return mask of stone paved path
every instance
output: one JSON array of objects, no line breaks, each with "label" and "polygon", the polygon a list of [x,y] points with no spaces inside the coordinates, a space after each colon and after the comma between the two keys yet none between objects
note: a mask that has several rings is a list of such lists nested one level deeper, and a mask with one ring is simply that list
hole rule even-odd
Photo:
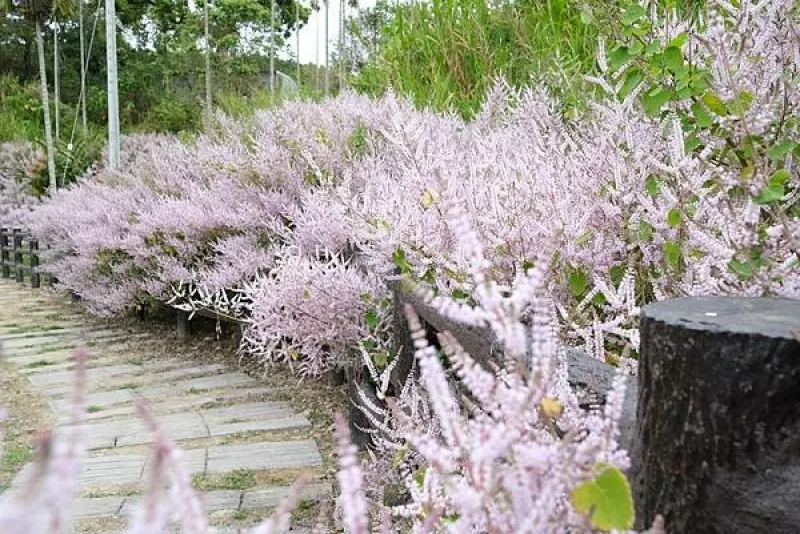
[{"label": "stone paved path", "polygon": [[[69,420],[73,374],[72,349],[78,341],[88,345],[87,393],[88,419],[84,432],[89,452],[82,477],[83,493],[78,502],[78,527],[85,532],[117,532],[124,528],[127,516],[141,496],[141,486],[146,475],[152,437],[134,412],[134,400],[146,399],[168,436],[178,442],[184,452],[186,468],[208,489],[203,495],[208,512],[232,513],[239,519],[278,505],[295,473],[307,468],[313,471],[322,466],[322,459],[306,418],[294,412],[286,402],[269,400],[270,390],[242,372],[222,364],[194,362],[190,360],[148,357],[149,349],[162,341],[147,332],[127,332],[121,327],[104,325],[76,312],[69,313],[57,297],[4,280],[0,282],[0,338],[4,358],[29,380],[35,391],[46,398],[58,425]],[[330,483],[316,482],[306,488],[306,497],[310,499],[332,493]],[[31,464],[24,466],[1,499],[11,496],[30,473]],[[56,426],[56,435],[65,429]],[[283,484],[268,483],[280,479]]]}]

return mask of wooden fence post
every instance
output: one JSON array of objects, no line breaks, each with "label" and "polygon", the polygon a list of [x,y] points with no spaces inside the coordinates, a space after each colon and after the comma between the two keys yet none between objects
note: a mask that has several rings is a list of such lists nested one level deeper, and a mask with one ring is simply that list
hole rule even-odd
[{"label": "wooden fence post", "polygon": [[40,274],[38,270],[40,262],[38,252],[38,240],[30,238],[28,242],[28,248],[29,252],[31,275],[30,273],[31,287],[34,288],[39,288],[41,284]]},{"label": "wooden fence post", "polygon": [[639,525],[648,524],[658,513],[664,517],[669,532],[700,534],[796,533],[800,522],[800,385],[800,300],[733,297],[689,297],[661,301],[642,308],[638,406],[632,470]]},{"label": "wooden fence post", "polygon": [[2,228],[0,231],[0,266],[2,270],[2,278],[9,278],[10,276],[9,234],[8,228]]},{"label": "wooden fence post", "polygon": [[15,276],[16,282],[20,283],[24,281],[22,242],[23,237],[21,229],[13,229],[13,248],[14,254]]},{"label": "wooden fence post", "polygon": [[188,339],[191,332],[191,322],[189,318],[189,313],[182,310],[177,310],[176,314],[177,316],[177,328],[178,338],[182,340]]}]

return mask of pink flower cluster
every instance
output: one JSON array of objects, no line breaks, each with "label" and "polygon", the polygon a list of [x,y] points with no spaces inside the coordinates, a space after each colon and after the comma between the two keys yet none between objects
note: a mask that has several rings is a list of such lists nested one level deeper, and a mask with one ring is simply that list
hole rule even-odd
[{"label": "pink flower cluster", "polygon": [[31,143],[25,142],[0,143],[0,226],[8,227],[17,226],[23,221],[26,213],[31,210],[39,203],[37,198],[30,191],[27,183],[38,167],[44,164],[44,153]]}]

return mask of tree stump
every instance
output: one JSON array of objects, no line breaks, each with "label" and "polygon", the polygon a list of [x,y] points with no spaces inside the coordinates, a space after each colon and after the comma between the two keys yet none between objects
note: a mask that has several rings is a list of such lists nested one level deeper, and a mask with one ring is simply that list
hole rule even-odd
[{"label": "tree stump", "polygon": [[669,533],[715,534],[796,533],[800,527],[800,301],[760,298],[689,297],[663,301],[644,307],[641,318],[641,350],[638,403],[633,469],[638,521],[642,527],[659,514],[664,516]]}]

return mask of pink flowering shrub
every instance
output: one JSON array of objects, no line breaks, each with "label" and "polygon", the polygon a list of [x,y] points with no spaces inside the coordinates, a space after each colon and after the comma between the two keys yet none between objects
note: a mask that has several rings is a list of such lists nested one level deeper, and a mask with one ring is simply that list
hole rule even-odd
[{"label": "pink flowering shrub", "polygon": [[10,227],[19,225],[27,212],[33,209],[38,204],[38,200],[28,186],[30,179],[44,163],[44,156],[43,152],[30,143],[22,142],[0,144],[0,225]]},{"label": "pink flowering shrub", "polygon": [[[63,286],[81,295],[93,312],[111,315],[155,297],[190,311],[207,307],[248,322],[241,351],[268,363],[294,361],[305,376],[357,359],[347,352],[366,335],[370,304],[386,297],[382,279],[396,270],[430,284],[437,293],[471,304],[477,298],[465,251],[446,223],[442,205],[457,198],[485,247],[492,269],[487,275],[506,289],[548,246],[558,251],[542,287],[554,305],[563,336],[598,357],[635,371],[638,307],[654,299],[686,294],[769,294],[800,298],[798,182],[798,34],[788,0],[747,1],[735,6],[719,1],[704,27],[648,19],[644,8],[629,24],[647,26],[647,42],[600,47],[601,77],[591,79],[607,91],[585,116],[573,120],[562,117],[554,100],[536,87],[516,92],[499,80],[475,121],[418,110],[391,94],[377,101],[351,94],[319,103],[292,102],[240,124],[220,116],[206,134],[186,144],[168,136],[139,136],[129,142],[137,147],[119,173],[103,169],[45,203],[29,220],[41,241],[50,245],[49,265]],[[314,320],[299,319],[313,307]]]},{"label": "pink flowering shrub", "polygon": [[289,254],[282,258],[268,276],[260,277],[244,288],[250,301],[246,306],[251,326],[243,335],[242,348],[245,352],[267,360],[287,363],[303,375],[318,376],[333,366],[348,364],[349,344],[367,335],[367,326],[362,316],[365,305],[364,296],[382,291],[374,279],[337,256],[325,262],[297,255]]}]

